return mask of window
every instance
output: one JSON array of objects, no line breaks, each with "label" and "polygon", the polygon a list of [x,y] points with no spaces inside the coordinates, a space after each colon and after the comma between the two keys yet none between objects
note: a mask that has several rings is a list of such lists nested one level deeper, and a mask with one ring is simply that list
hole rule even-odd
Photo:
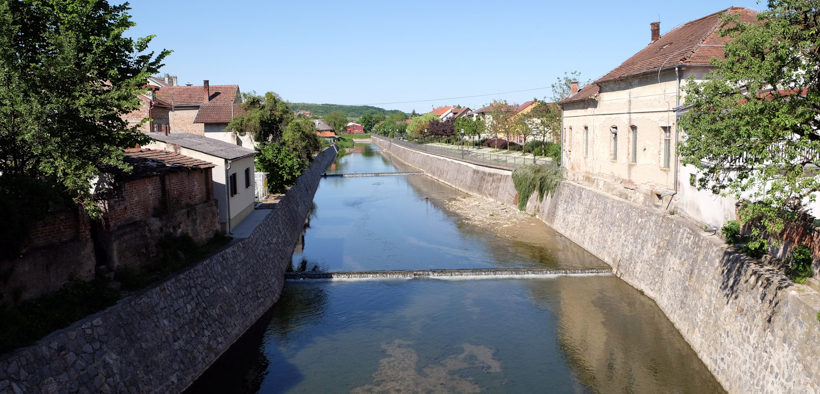
[{"label": "window", "polygon": [[662,129],[663,133],[662,164],[662,168],[669,169],[671,162],[671,131],[669,126],[663,126]]},{"label": "window", "polygon": [[584,157],[588,157],[589,147],[589,130],[587,126],[584,126]]},{"label": "window", "polygon": [[244,170],[245,180],[245,187],[248,188],[249,188],[251,184],[250,177],[250,170],[251,169],[247,168]]},{"label": "window", "polygon": [[617,138],[618,134],[618,130],[616,126],[611,126],[610,130],[611,136],[611,160],[615,161],[616,159],[617,161],[618,140]]},{"label": "window", "polygon": [[637,126],[632,125],[631,128],[631,156],[630,154],[631,163],[637,163],[637,156],[638,148],[637,150],[638,142],[638,131]]},{"label": "window", "polygon": [[234,173],[230,175],[229,180],[230,196],[232,197],[237,194],[237,184],[236,173]]}]

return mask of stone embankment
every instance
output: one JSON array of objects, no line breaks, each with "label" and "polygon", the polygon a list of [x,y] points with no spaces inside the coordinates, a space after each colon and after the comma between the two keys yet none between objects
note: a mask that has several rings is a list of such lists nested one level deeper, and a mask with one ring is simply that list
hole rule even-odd
[{"label": "stone embankment", "polygon": [[278,300],[284,281],[284,273],[291,260],[291,253],[302,231],[321,177],[337,156],[332,148],[322,152],[288,192],[270,211],[249,237],[236,240],[219,252],[161,283],[122,300],[113,306],[53,333],[31,346],[0,356],[0,393],[115,392],[140,392],[170,393],[183,391],[225,351]]},{"label": "stone embankment", "polygon": [[[626,201],[565,180],[553,195],[540,202],[533,195],[526,208],[560,233],[609,264],[616,275],[654,300],[726,390],[735,393],[762,392],[820,392],[820,322],[818,318],[820,295],[808,287],[793,284],[780,272],[730,250],[720,239],[679,217]],[[391,155],[458,189],[513,205],[517,196],[509,171],[491,169],[417,151],[391,143],[389,139],[373,137],[374,142]]]}]

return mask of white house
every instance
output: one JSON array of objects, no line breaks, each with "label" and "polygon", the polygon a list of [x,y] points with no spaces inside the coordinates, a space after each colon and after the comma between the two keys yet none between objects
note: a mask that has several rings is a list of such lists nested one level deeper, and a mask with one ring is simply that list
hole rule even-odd
[{"label": "white house", "polygon": [[149,134],[154,140],[146,148],[170,151],[211,163],[215,165],[212,171],[214,186],[214,194],[218,202],[220,227],[224,232],[231,232],[253,210],[255,201],[254,150],[242,147],[226,142],[199,135],[184,133],[174,133],[167,135],[159,133],[153,133]]}]

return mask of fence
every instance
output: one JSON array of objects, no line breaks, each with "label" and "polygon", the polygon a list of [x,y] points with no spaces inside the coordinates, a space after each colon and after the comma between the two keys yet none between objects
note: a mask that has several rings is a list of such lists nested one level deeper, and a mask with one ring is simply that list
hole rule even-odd
[{"label": "fence", "polygon": [[552,162],[552,158],[538,158],[534,156],[523,156],[516,154],[507,154],[484,152],[467,149],[462,149],[456,146],[451,147],[417,144],[401,140],[379,136],[375,138],[383,138],[394,144],[416,150],[436,155],[464,161],[485,166],[511,170],[518,166],[526,164],[534,164],[545,165]]}]

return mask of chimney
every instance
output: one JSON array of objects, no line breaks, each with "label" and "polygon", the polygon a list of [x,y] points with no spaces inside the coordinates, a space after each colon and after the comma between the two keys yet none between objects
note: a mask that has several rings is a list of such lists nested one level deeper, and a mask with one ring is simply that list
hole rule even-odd
[{"label": "chimney", "polygon": [[169,79],[169,75],[167,74],[165,74],[164,79],[163,77],[165,84],[169,84],[170,83]]},{"label": "chimney", "polygon": [[650,22],[651,30],[651,42],[653,42],[657,41],[660,37],[660,22],[652,22],[651,24]]},{"label": "chimney", "polygon": [[209,84],[209,80],[205,80],[204,79],[203,84],[204,102],[208,102],[209,100],[210,95]]},{"label": "chimney", "polygon": [[571,81],[571,88],[570,95],[573,95],[577,93],[579,89],[578,82],[579,81]]},{"label": "chimney", "polygon": [[178,77],[176,76],[172,76],[171,78],[172,84],[171,82],[171,86],[178,86]]}]

